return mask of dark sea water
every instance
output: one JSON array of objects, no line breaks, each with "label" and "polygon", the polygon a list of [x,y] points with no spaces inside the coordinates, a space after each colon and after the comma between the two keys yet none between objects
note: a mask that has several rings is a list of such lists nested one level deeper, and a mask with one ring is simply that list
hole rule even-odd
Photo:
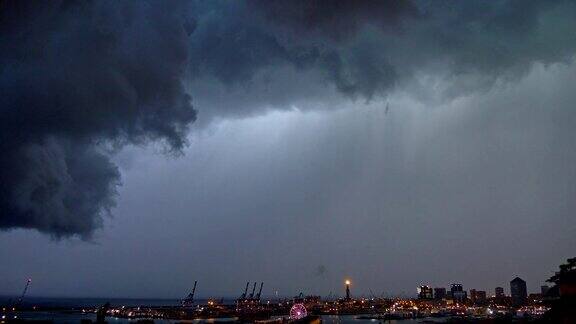
[{"label": "dark sea water", "polygon": [[[64,298],[42,297],[26,297],[21,306],[36,306],[44,308],[48,307],[67,308],[97,307],[109,302],[113,306],[176,306],[180,304],[180,299],[148,299],[126,298]],[[18,298],[16,297],[0,297],[0,305],[10,305]],[[198,298],[197,302],[202,303],[206,301]],[[230,301],[234,301],[231,298]]]},{"label": "dark sea water", "polygon": [[[71,324],[78,324],[83,319],[88,319],[95,320],[95,315],[91,314],[68,314],[49,312],[44,313],[38,313],[22,314],[18,318],[27,319],[40,319],[44,320],[49,319],[54,321],[54,323]],[[378,320],[365,320],[357,319],[355,315],[327,315],[322,317],[322,322],[325,324],[378,324]],[[154,322],[161,324],[190,323],[199,324],[206,324],[215,323],[216,319],[209,319],[188,321],[178,320],[161,320],[155,319]],[[384,323],[396,324],[400,324],[404,323],[408,324],[417,323],[429,323],[432,321],[439,323],[445,322],[441,319],[410,319],[406,320],[397,320],[387,321]],[[121,324],[131,323],[135,324],[136,320],[113,318],[107,318],[107,323],[112,324],[116,323]],[[222,323],[223,319],[218,319],[218,323]]]}]

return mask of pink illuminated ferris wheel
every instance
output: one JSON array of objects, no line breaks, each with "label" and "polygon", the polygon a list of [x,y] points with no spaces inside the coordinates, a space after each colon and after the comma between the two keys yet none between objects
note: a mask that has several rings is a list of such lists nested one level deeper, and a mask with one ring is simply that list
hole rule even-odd
[{"label": "pink illuminated ferris wheel", "polygon": [[301,319],[307,316],[307,311],[304,305],[299,303],[297,303],[292,306],[290,310],[290,318],[294,320]]}]

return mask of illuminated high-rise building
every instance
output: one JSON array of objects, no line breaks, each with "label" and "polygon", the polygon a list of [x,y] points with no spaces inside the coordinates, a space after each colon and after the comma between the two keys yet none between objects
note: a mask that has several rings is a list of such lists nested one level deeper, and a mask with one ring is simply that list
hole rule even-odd
[{"label": "illuminated high-rise building", "polygon": [[427,300],[433,299],[433,290],[430,286],[424,285],[417,287],[418,297],[418,299]]},{"label": "illuminated high-rise building", "polygon": [[510,289],[512,301],[513,306],[517,307],[525,305],[527,301],[527,289],[526,282],[520,278],[516,276],[510,283]]},{"label": "illuminated high-rise building", "polygon": [[466,301],[467,297],[467,293],[463,289],[463,288],[462,284],[459,284],[455,283],[451,285],[451,295],[454,302],[458,303],[462,303]]}]

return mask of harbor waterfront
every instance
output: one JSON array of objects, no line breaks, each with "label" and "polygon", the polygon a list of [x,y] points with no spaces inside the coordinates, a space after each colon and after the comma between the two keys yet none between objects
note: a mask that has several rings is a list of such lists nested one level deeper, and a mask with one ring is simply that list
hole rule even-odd
[{"label": "harbor waterfront", "polygon": [[[23,314],[27,320],[49,322],[67,324],[76,324],[90,321],[94,322],[96,318],[95,314],[82,314],[60,313],[47,313],[35,313]],[[325,315],[320,316],[322,323],[335,324],[340,324],[355,323],[357,324],[375,322],[371,320],[365,320],[353,315]],[[232,323],[237,321],[233,318],[226,319],[224,318],[209,318],[207,319],[185,320],[161,319],[154,319],[154,323],[164,324],[181,323],[207,324],[216,323]],[[390,320],[385,323],[443,323],[448,320],[444,318],[423,318],[419,319]],[[110,318],[107,322],[120,324],[127,323],[132,323],[143,322],[142,320],[119,318]]]},{"label": "harbor waterfront", "polygon": [[452,283],[449,291],[442,287],[418,286],[416,298],[353,297],[350,278],[344,281],[345,297],[328,298],[324,299],[320,296],[300,294],[291,298],[267,298],[261,294],[265,283],[261,282],[256,292],[257,282],[247,282],[243,291],[237,299],[211,298],[205,299],[195,298],[198,282],[194,282],[191,292],[182,300],[168,299],[38,298],[25,296],[32,280],[28,279],[21,296],[0,298],[2,308],[0,324],[25,322],[46,323],[158,323],[312,323],[348,323],[366,321],[390,322],[403,321],[421,323],[486,321],[495,320],[510,321],[514,320],[531,321],[542,319],[552,307],[556,307],[555,314],[563,315],[563,308],[573,306],[575,288],[576,258],[570,258],[548,281],[556,285],[552,287],[542,286],[541,293],[527,295],[526,281],[516,277],[510,281],[510,296],[506,295],[502,287],[496,287],[493,296],[487,297],[485,291],[470,289],[469,294],[460,283]]},{"label": "harbor waterfront", "polygon": [[241,294],[236,299],[216,298],[201,299],[196,297],[198,282],[194,282],[191,292],[182,300],[170,299],[119,299],[43,298],[25,297],[32,280],[28,278],[21,296],[0,298],[1,311],[0,324],[28,322],[43,323],[144,323],[228,323],[232,322],[247,323],[347,323],[363,321],[393,322],[400,321],[429,323],[440,322],[461,323],[465,322],[524,321],[546,320],[546,322],[573,318],[576,293],[576,258],[569,258],[547,282],[554,283],[552,287],[542,285],[540,293],[527,294],[526,281],[516,277],[510,281],[510,295],[505,295],[503,287],[495,287],[493,296],[487,297],[485,291],[470,289],[468,293],[460,283],[451,283],[449,292],[445,287],[432,288],[426,285],[418,286],[416,298],[353,297],[350,278],[344,281],[344,297],[326,297],[300,294],[290,298],[267,298],[262,294],[264,283],[260,282],[256,292],[257,282],[253,282],[249,293],[251,282],[247,282]]},{"label": "harbor waterfront", "polygon": [[[389,323],[400,321],[408,323],[421,323],[444,322],[449,320],[470,318],[494,318],[515,317],[514,309],[506,308],[495,308],[495,312],[488,312],[486,308],[470,307],[456,304],[452,307],[436,307],[416,300],[390,299],[368,299],[350,300],[350,304],[345,305],[339,300],[320,302],[315,296],[301,300],[287,300],[276,302],[266,301],[259,310],[259,314],[245,310],[241,311],[236,310],[236,305],[229,303],[217,304],[212,300],[197,300],[198,304],[189,310],[176,305],[176,300],[121,299],[111,300],[114,304],[106,311],[106,321],[110,323],[132,323],[139,322],[170,323],[215,323],[238,322],[277,323],[290,321],[289,306],[303,301],[312,314],[318,314],[322,323],[350,323],[382,321]],[[26,306],[19,310],[4,310],[2,323],[9,323],[19,321],[38,321],[58,323],[98,323],[99,304],[104,303],[104,299],[78,299],[76,304],[73,299],[46,299],[36,299],[41,306]],[[158,306],[157,302],[163,302],[162,306]]]}]

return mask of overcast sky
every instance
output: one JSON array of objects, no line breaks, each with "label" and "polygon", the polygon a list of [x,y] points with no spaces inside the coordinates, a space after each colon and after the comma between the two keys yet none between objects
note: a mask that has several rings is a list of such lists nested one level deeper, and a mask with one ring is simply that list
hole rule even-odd
[{"label": "overcast sky", "polygon": [[569,1],[442,2],[439,6],[426,2],[330,2],[326,1],[176,2],[149,2],[48,3],[37,6],[13,3],[0,8],[0,73],[0,148],[3,153],[0,159],[0,294],[19,294],[27,278],[32,278],[31,296],[184,297],[196,279],[200,296],[237,296],[247,281],[265,281],[263,294],[343,294],[343,279],[353,280],[352,294],[414,295],[417,285],[447,286],[454,281],[492,294],[495,286],[509,287],[509,280],[518,275],[528,282],[529,291],[538,291],[563,260],[574,255],[576,244],[576,61],[576,5]]}]

